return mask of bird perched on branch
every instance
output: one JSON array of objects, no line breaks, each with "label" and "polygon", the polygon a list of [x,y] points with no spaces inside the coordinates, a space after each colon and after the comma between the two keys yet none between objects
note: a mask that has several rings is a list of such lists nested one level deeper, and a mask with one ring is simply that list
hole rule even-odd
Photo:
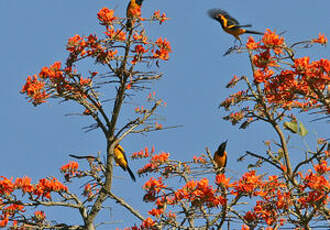
[{"label": "bird perched on branch", "polygon": [[144,0],[130,0],[130,1],[127,7],[126,13],[127,21],[127,25],[126,23],[127,30],[131,30],[132,26],[133,28],[134,23],[137,18],[141,17],[141,8],[143,1]]},{"label": "bird perched on branch", "polygon": [[133,173],[130,168],[129,168],[127,159],[125,153],[125,152],[122,146],[118,144],[115,148],[114,151],[114,158],[116,163],[125,171],[127,170],[130,176],[133,181],[136,181],[136,179]]},{"label": "bird perched on branch", "polygon": [[224,31],[234,36],[242,44],[239,36],[242,34],[246,33],[253,34],[257,34],[262,35],[263,33],[255,31],[244,29],[244,28],[253,26],[250,24],[244,25],[240,25],[238,21],[234,18],[230,16],[227,12],[221,9],[212,9],[208,10],[208,15],[213,19],[219,22],[221,25]]},{"label": "bird perched on branch", "polygon": [[215,153],[213,158],[215,162],[219,168],[225,168],[227,163],[227,154],[226,149],[227,139],[225,142],[221,143]]}]

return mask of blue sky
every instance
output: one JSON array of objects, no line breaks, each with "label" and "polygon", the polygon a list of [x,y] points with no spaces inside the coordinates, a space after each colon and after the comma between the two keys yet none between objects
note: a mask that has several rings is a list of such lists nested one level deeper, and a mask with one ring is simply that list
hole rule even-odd
[{"label": "blue sky", "polygon": [[[221,56],[233,43],[234,39],[222,31],[219,24],[209,18],[206,13],[209,8],[222,8],[229,12],[243,24],[253,24],[253,30],[263,31],[267,28],[281,32],[286,31],[285,36],[287,43],[315,38],[320,31],[329,37],[330,1],[319,0],[267,1],[258,0],[250,1],[229,0],[189,1],[160,1],[144,0],[142,14],[148,18],[158,8],[172,19],[160,26],[147,23],[146,28],[149,35],[166,37],[171,43],[173,52],[169,61],[161,64],[159,71],[164,73],[164,78],[151,85],[158,95],[165,100],[169,106],[159,112],[166,120],[163,125],[184,125],[180,128],[151,133],[146,136],[130,136],[122,142],[128,154],[154,144],[157,151],[168,151],[175,159],[188,160],[194,155],[204,152],[206,146],[213,150],[223,141],[229,138],[228,149],[230,155],[227,173],[235,179],[245,170],[246,163],[236,163],[237,157],[246,150],[258,152],[263,151],[262,140],[271,139],[275,136],[269,126],[259,123],[246,130],[240,130],[220,118],[226,113],[217,106],[228,95],[235,91],[223,88],[234,75],[251,75],[248,58],[245,54]],[[2,100],[2,111],[0,115],[0,141],[2,160],[0,175],[14,177],[26,175],[32,177],[35,183],[41,177],[50,175],[59,176],[58,168],[69,160],[68,153],[88,154],[100,151],[104,153],[105,141],[99,131],[84,133],[82,128],[91,124],[88,118],[77,116],[68,117],[64,114],[82,112],[79,107],[70,103],[59,103],[53,100],[38,107],[33,107],[19,92],[27,76],[39,72],[40,68],[59,60],[64,61],[67,54],[65,47],[68,38],[76,34],[85,35],[101,31],[102,27],[98,24],[96,14],[104,5],[115,10],[118,16],[124,16],[128,0],[105,1],[59,0],[54,1],[34,0],[28,1],[8,0],[0,2],[0,27],[2,31],[0,38],[1,49],[0,58],[3,85],[0,93]],[[143,205],[141,187],[147,178],[139,178],[137,183],[130,183],[129,177],[118,168],[115,173],[119,177],[115,191],[131,203],[136,203],[142,211],[149,207]],[[306,126],[310,132],[305,141],[312,146],[316,137],[326,136],[323,122],[306,122]],[[316,46],[311,49],[298,51],[297,56],[310,55],[316,58],[329,58],[329,48],[321,48]],[[136,219],[115,205],[108,221],[122,219],[134,223]],[[292,145],[293,151],[302,150],[306,147],[297,147],[303,141],[296,137],[296,145]],[[131,168],[135,171],[143,165],[130,160]],[[126,227],[126,224],[115,224],[110,227]],[[61,214],[54,211],[54,215],[66,219]],[[115,215],[119,212],[123,215],[119,218]],[[72,216],[79,223],[79,217]],[[125,117],[122,121],[127,121],[130,117]]]}]

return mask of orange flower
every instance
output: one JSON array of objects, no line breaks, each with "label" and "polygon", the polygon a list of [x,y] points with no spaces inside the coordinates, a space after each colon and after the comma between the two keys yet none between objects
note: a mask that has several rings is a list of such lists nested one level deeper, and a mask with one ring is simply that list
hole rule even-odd
[{"label": "orange flower", "polygon": [[111,26],[111,28],[107,28],[107,31],[103,33],[105,33],[110,39],[121,41],[125,41],[126,39],[126,33],[123,31],[119,29],[118,28],[116,32]]},{"label": "orange flower", "polygon": [[245,225],[242,225],[241,230],[250,230],[250,229],[247,225],[243,224]]},{"label": "orange flower", "polygon": [[159,177],[158,180],[153,178],[152,176],[144,185],[143,188],[144,189],[148,191],[156,191],[154,192],[158,193],[163,190],[163,189],[167,187],[167,186],[163,184],[162,179],[163,178]]},{"label": "orange flower", "polygon": [[142,223],[142,225],[143,229],[152,229],[152,228],[156,223],[149,217],[145,219]]},{"label": "orange flower", "polygon": [[79,84],[82,86],[87,86],[91,84],[92,80],[87,78],[88,79],[85,79],[81,77],[80,78]]},{"label": "orange flower", "polygon": [[165,13],[164,12],[161,16],[160,14],[160,10],[156,11],[155,11],[152,17],[152,19],[158,20],[160,23],[161,24],[165,21],[169,19],[170,18],[167,18]]},{"label": "orange flower", "polygon": [[44,220],[46,217],[44,212],[42,211],[35,211],[34,214],[34,219],[39,222],[40,221]]},{"label": "orange flower", "polygon": [[266,51],[260,53],[253,56],[253,64],[257,67],[261,68],[274,67],[279,67],[278,63],[277,62],[276,58],[272,57],[268,48]]},{"label": "orange flower", "polygon": [[14,184],[15,188],[20,189],[22,189],[23,193],[31,193],[33,190],[33,186],[31,184],[31,178],[25,176],[22,178],[18,178],[16,179]]},{"label": "orange flower", "polygon": [[75,175],[78,169],[79,165],[78,163],[74,161],[70,161],[69,163],[61,167],[61,172],[66,173],[68,173],[72,175],[73,176]]},{"label": "orange flower", "polygon": [[244,218],[246,221],[250,223],[256,221],[257,219],[257,217],[255,213],[250,211],[249,211],[245,214]]},{"label": "orange flower", "polygon": [[45,84],[45,82],[41,80],[38,80],[37,76],[35,75],[34,74],[32,79],[31,76],[29,76],[27,77],[26,82],[21,91],[21,93],[26,93],[28,97],[32,98],[28,101],[31,102],[32,100],[33,105],[37,106],[38,105],[42,103],[46,102],[46,100],[50,95],[46,93]]},{"label": "orange flower", "polygon": [[114,16],[114,10],[109,10],[109,9],[105,7],[103,8],[99,11],[97,15],[99,20],[100,21],[102,25],[108,25],[112,24],[113,21],[118,19],[118,18]]},{"label": "orange flower", "polygon": [[162,153],[158,155],[154,155],[151,159],[150,162],[154,164],[161,164],[165,163],[168,159],[170,155],[169,153],[162,152]]},{"label": "orange flower", "polygon": [[150,49],[146,49],[141,45],[136,45],[133,52],[137,53],[137,55],[143,55],[143,54],[148,52],[149,50]]},{"label": "orange flower", "polygon": [[320,175],[324,174],[328,172],[330,172],[330,167],[327,166],[327,161],[323,160],[319,163],[321,164],[314,165],[314,167],[315,171],[319,173]]},{"label": "orange flower", "polygon": [[255,50],[255,49],[259,48],[260,42],[255,42],[254,38],[251,36],[248,38],[248,40],[246,44],[246,48],[251,50]]},{"label": "orange flower", "polygon": [[153,146],[152,150],[149,154],[148,146],[147,148],[146,146],[144,150],[141,150],[138,152],[133,153],[131,156],[133,159],[144,158],[146,158],[150,156],[150,154],[154,153],[154,146]]},{"label": "orange flower", "polygon": [[297,73],[300,74],[302,74],[306,72],[310,66],[310,62],[309,64],[310,58],[307,56],[304,57],[295,59],[295,66],[294,64]]},{"label": "orange flower", "polygon": [[159,49],[154,52],[153,53],[153,57],[157,59],[168,60],[169,58],[169,53],[172,52],[170,42],[166,40],[166,37],[163,41],[161,37],[160,38],[159,37],[155,43],[158,47]]},{"label": "orange flower", "polygon": [[10,195],[14,190],[14,184],[12,183],[12,179],[10,180],[3,176],[0,176],[1,180],[0,181],[0,195]]},{"label": "orange flower", "polygon": [[148,211],[148,215],[149,214],[153,216],[158,217],[162,214],[164,213],[164,209],[163,208],[157,209],[153,208],[155,209],[153,209],[150,211]]},{"label": "orange flower", "polygon": [[230,187],[231,185],[229,184],[230,178],[226,178],[225,174],[218,174],[217,176],[216,174],[216,179],[215,183],[218,185],[221,185],[225,187],[226,188]]},{"label": "orange flower", "polygon": [[33,193],[39,198],[40,196],[44,197],[42,198],[51,199],[51,197],[50,193],[53,192],[64,192],[68,191],[68,188],[57,180],[56,178],[49,179],[47,178],[42,178],[44,179],[40,179],[38,184],[35,185]]},{"label": "orange flower", "polygon": [[265,69],[261,70],[263,69],[257,69],[254,73],[254,81],[257,83],[264,83],[268,81],[273,75],[275,72],[273,70],[266,68]]},{"label": "orange flower", "polygon": [[274,33],[276,32],[273,32],[269,29],[267,29],[262,39],[263,45],[264,43],[264,48],[269,48],[274,50],[275,54],[278,54],[276,55],[283,53],[282,47],[284,43],[284,38],[282,37],[278,37],[280,36]]},{"label": "orange flower", "polygon": [[140,33],[135,32],[133,36],[133,39],[137,41],[140,41],[145,44],[149,43],[147,41],[147,39],[148,39],[146,35],[145,36],[145,32],[144,30]]},{"label": "orange flower", "polygon": [[255,171],[254,170],[246,173],[245,173],[239,181],[234,183],[234,190],[232,193],[237,196],[240,195],[245,195],[247,194],[251,196],[251,195],[255,195],[255,192],[259,187],[262,183],[260,179],[261,177],[262,176],[257,176],[255,175]]},{"label": "orange flower", "polygon": [[313,39],[312,42],[317,43],[321,43],[319,44],[326,45],[328,41],[328,40],[325,36],[324,34],[319,33],[319,35],[317,39]]},{"label": "orange flower", "polygon": [[193,156],[193,162],[195,163],[206,164],[207,163],[207,159],[206,161],[205,156],[197,157],[198,156]]}]

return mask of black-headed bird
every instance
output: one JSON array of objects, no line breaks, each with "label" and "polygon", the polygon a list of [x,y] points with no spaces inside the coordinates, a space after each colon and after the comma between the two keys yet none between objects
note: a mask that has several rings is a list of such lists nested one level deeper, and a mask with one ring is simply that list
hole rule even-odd
[{"label": "black-headed bird", "polygon": [[133,181],[136,181],[136,179],[133,173],[130,168],[129,168],[127,159],[125,153],[125,152],[122,146],[118,144],[115,148],[114,151],[114,158],[116,163],[125,171],[127,170],[130,176]]},{"label": "black-headed bird", "polygon": [[225,142],[221,143],[215,153],[213,158],[215,162],[219,168],[225,168],[227,163],[227,154],[226,149],[227,139]]},{"label": "black-headed bird", "polygon": [[208,15],[213,19],[219,22],[221,25],[224,31],[234,36],[237,40],[241,41],[239,36],[244,33],[255,34],[263,35],[264,33],[259,32],[245,29],[244,28],[253,26],[250,24],[244,25],[240,25],[238,21],[234,18],[230,16],[227,12],[221,9],[211,9],[209,10],[208,11]]},{"label": "black-headed bird", "polygon": [[129,4],[128,4],[126,12],[127,22],[126,27],[127,25],[127,30],[131,30],[132,27],[134,23],[137,18],[141,17],[141,8],[143,1],[144,0],[130,0]]}]

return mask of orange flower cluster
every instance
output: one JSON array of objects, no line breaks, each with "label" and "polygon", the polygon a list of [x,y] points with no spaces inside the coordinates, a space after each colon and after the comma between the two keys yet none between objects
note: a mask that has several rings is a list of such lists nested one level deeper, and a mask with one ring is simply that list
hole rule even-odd
[{"label": "orange flower cluster", "polygon": [[207,161],[205,157],[206,156],[196,157],[198,156],[193,156],[193,161],[194,163],[205,164],[207,163]]},{"label": "orange flower cluster", "polygon": [[78,163],[74,161],[70,161],[69,163],[61,167],[60,170],[63,174],[64,172],[64,176],[66,179],[66,181],[70,181],[71,178],[75,176],[76,176],[76,175],[78,171],[79,164]]},{"label": "orange flower cluster", "polygon": [[186,201],[190,202],[192,206],[199,207],[205,205],[208,207],[216,207],[220,205],[223,205],[228,201],[220,195],[217,195],[218,191],[215,187],[214,189],[213,186],[209,185],[209,182],[207,178],[204,178],[199,181],[195,181],[193,180],[189,181],[180,189],[176,190],[172,196],[169,196],[168,201],[169,204],[174,205],[185,200]]},{"label": "orange flower cluster", "polygon": [[[71,54],[71,59],[73,59],[73,57],[77,58],[79,56],[81,57],[93,55],[101,50],[101,52],[104,48],[99,44],[97,36],[91,34],[88,36],[81,37],[80,35],[76,35],[68,39],[67,48],[66,48]],[[76,60],[74,60],[70,60],[72,62]]]},{"label": "orange flower cluster", "polygon": [[149,148],[147,147],[145,147],[145,149],[138,152],[133,153],[131,156],[132,159],[137,159],[146,158],[153,154],[155,152],[155,148],[153,145],[152,148],[150,152],[149,153]]},{"label": "orange flower cluster", "polygon": [[2,213],[1,212],[0,219],[0,227],[2,228],[7,226],[9,221],[11,220],[11,221],[17,216],[15,215],[19,215],[23,212],[25,212],[24,207],[23,205],[17,204],[12,204],[8,205],[8,206],[0,200],[0,204]]},{"label": "orange flower cluster", "polygon": [[[96,35],[92,35],[92,34],[87,37],[80,37],[78,34],[68,40],[67,49],[70,53],[69,59],[67,60],[68,66],[70,66],[79,59],[77,57],[84,57],[91,56],[96,57],[97,61],[103,64],[109,63],[109,61],[113,60],[118,52],[118,50],[114,50],[106,48],[107,47],[102,46],[101,41],[99,41]],[[126,34],[121,31],[114,32],[112,29],[108,29],[106,33],[110,38],[114,40],[121,41],[126,39]]]},{"label": "orange flower cluster", "polygon": [[[61,62],[56,62],[48,67],[46,66],[42,68],[38,76],[34,74],[33,79],[29,76],[26,80],[26,82],[21,91],[21,93],[25,93],[30,99],[35,106],[45,102],[48,97],[52,96],[65,96],[73,98],[86,98],[85,92],[85,88],[89,88],[92,84],[92,80],[89,78],[86,79],[71,72],[71,68],[67,68],[64,70],[61,69]],[[47,91],[53,92],[48,94]]]},{"label": "orange flower cluster", "polygon": [[146,195],[144,197],[144,201],[149,202],[147,201],[152,201],[156,200],[156,195],[160,193],[160,192],[164,192],[164,190],[167,186],[163,184],[162,179],[160,176],[158,179],[155,179],[152,177],[144,184],[143,189],[147,191]]},{"label": "orange flower cluster", "polygon": [[146,35],[144,29],[143,31],[139,33],[137,32],[134,33],[133,38],[135,41],[139,41],[143,43],[144,44],[148,44],[148,37]]},{"label": "orange flower cluster", "polygon": [[68,190],[69,189],[55,178],[50,179],[46,178],[42,178],[44,179],[40,179],[38,184],[36,184],[33,192],[38,198],[40,197],[48,199],[51,199],[51,197],[50,193],[53,192],[61,193],[62,192],[67,192]]},{"label": "orange flower cluster", "polygon": [[115,32],[114,28],[110,27],[109,29],[108,27],[106,32],[104,32],[111,40],[120,41],[125,41],[126,39],[126,32],[122,31],[123,30],[117,29]]},{"label": "orange flower cluster", "polygon": [[42,211],[35,211],[34,214],[34,220],[37,222],[41,222],[46,219],[46,216],[44,212]]},{"label": "orange flower cluster", "polygon": [[[330,60],[325,59],[321,59],[318,61],[309,62],[309,57],[302,57],[304,58],[295,59],[294,70],[283,70],[269,81],[265,83],[265,92],[269,103],[281,104],[285,107],[291,108],[293,106],[298,107],[298,106],[304,109],[312,108],[312,104],[317,104],[321,94],[325,91],[330,83],[330,79],[329,75],[330,71]],[[305,100],[305,102],[300,102],[300,100]]]},{"label": "orange flower cluster", "polygon": [[150,163],[148,163],[142,168],[138,170],[138,172],[141,176],[141,174],[156,171],[158,171],[160,165],[164,164],[168,159],[170,155],[171,154],[167,153],[164,152],[157,155],[152,156],[151,160],[150,158]]},{"label": "orange flower cluster", "polygon": [[47,98],[50,96],[46,91],[45,86],[45,82],[41,80],[38,80],[37,76],[35,75],[32,76],[34,77],[29,76],[27,77],[26,82],[23,87],[21,91],[21,93],[25,94],[30,98],[29,102],[32,102],[34,106],[38,105],[42,103],[45,103]]},{"label": "orange flower cluster", "polygon": [[257,191],[260,187],[262,185],[261,176],[256,176],[256,172],[254,170],[249,172],[248,172],[243,175],[238,182],[234,182],[233,185],[233,189],[232,194],[236,196],[243,195],[254,196],[258,195]]},{"label": "orange flower cluster", "polygon": [[114,10],[111,9],[111,10],[106,7],[103,8],[99,11],[97,15],[101,25],[107,25],[107,26],[112,24],[113,22],[114,21],[118,19],[118,18],[114,16]]},{"label": "orange flower cluster", "polygon": [[[20,214],[20,212],[24,212],[24,206],[20,204],[22,202],[18,201],[12,204],[13,199],[17,200],[17,195],[14,194],[15,191],[20,191],[23,195],[27,193],[30,195],[30,199],[38,199],[42,196],[42,199],[51,199],[51,192],[61,193],[68,191],[67,187],[61,183],[55,178],[49,179],[42,179],[36,184],[31,184],[31,179],[25,176],[21,178],[17,178],[13,183],[13,178],[9,179],[3,176],[0,176],[0,206],[2,212],[0,216],[0,227],[4,227],[7,225],[9,220],[14,222],[16,214]],[[45,218],[43,212],[36,212],[35,217],[40,221]]]},{"label": "orange flower cluster", "polygon": [[254,50],[260,47],[260,42],[255,42],[254,38],[251,36],[248,38],[247,44],[246,42],[246,48],[250,50]]},{"label": "orange flower cluster", "polygon": [[61,169],[60,169],[62,173],[68,173],[73,175],[73,177],[76,173],[78,169],[79,165],[78,163],[74,161],[70,161],[69,163],[61,167]]},{"label": "orange flower cluster", "polygon": [[257,224],[261,220],[265,221],[267,225],[271,225],[275,222],[280,218],[280,209],[285,213],[292,204],[292,197],[290,191],[285,191],[287,190],[286,186],[283,182],[279,181],[277,176],[270,176],[268,181],[263,181],[257,180],[258,186],[254,188],[254,192],[250,192],[249,196],[250,195],[258,196],[264,200],[257,201],[253,211],[247,212],[244,218],[247,222]]},{"label": "orange flower cluster", "polygon": [[314,168],[317,173],[313,173],[311,170],[304,176],[300,173],[299,173],[302,183],[300,187],[301,195],[298,200],[302,207],[307,209],[311,207],[319,206],[326,206],[329,200],[330,184],[329,180],[325,178],[326,173],[330,171],[330,167],[328,167],[326,161],[323,161],[319,164],[314,166]]},{"label": "orange flower cluster", "polygon": [[239,103],[247,99],[247,95],[248,91],[247,90],[245,91],[239,91],[234,94],[230,95],[226,100],[221,103],[220,106],[224,107],[225,109],[229,110],[230,107]]},{"label": "orange flower cluster", "polygon": [[226,178],[225,174],[217,174],[216,177],[215,183],[219,186],[224,186],[222,187],[228,188],[232,186],[232,184],[229,184],[230,180],[230,178]]},{"label": "orange flower cluster", "polygon": [[[317,61],[310,62],[309,57],[295,58],[292,57],[294,63],[289,66],[293,69],[284,69],[277,74],[271,67],[280,67],[278,61],[280,55],[284,53],[284,47],[290,56],[290,52],[288,47],[287,49],[283,38],[268,29],[263,37],[261,42],[255,42],[251,36],[246,45],[249,50],[259,52],[252,56],[252,62],[256,68],[254,72],[254,82],[257,84],[264,83],[264,92],[268,103],[282,105],[280,106],[287,109],[296,108],[300,108],[303,110],[307,110],[312,108],[325,106],[329,111],[328,106],[326,106],[321,102],[322,98],[330,83],[330,60],[326,59],[321,59]],[[319,34],[319,38],[311,41],[315,43],[326,44],[328,39],[323,35]],[[270,54],[273,50],[274,55]]]},{"label": "orange flower cluster", "polygon": [[144,229],[148,229],[152,230],[157,228],[154,227],[156,223],[149,217],[147,218],[143,221],[141,226],[141,230]]},{"label": "orange flower cluster", "polygon": [[161,16],[160,14],[160,10],[156,11],[155,11],[152,17],[152,19],[157,20],[158,20],[161,25],[164,21],[169,20],[169,18],[167,18],[165,13],[164,12]]},{"label": "orange flower cluster", "polygon": [[169,58],[169,53],[172,52],[170,42],[165,39],[167,38],[164,38],[164,41],[160,36],[155,43],[157,45],[158,49],[154,52],[154,50],[152,50],[153,54],[153,57],[156,59],[168,60]]},{"label": "orange flower cluster", "polygon": [[228,120],[230,120],[232,123],[234,125],[238,123],[240,121],[245,117],[245,112],[243,111],[237,111],[239,112],[234,112],[227,116],[223,117],[223,119]]},{"label": "orange flower cluster", "polygon": [[326,45],[328,43],[328,39],[326,38],[324,34],[319,33],[319,35],[317,39],[313,39],[312,42],[321,44],[322,45]]},{"label": "orange flower cluster", "polygon": [[138,46],[137,44],[132,52],[135,53],[136,53],[136,54],[131,62],[132,64],[136,64],[138,62],[142,60],[142,58],[143,54],[147,53],[149,50],[150,49],[145,49],[144,46],[139,44]]},{"label": "orange flower cluster", "polygon": [[52,84],[56,85],[58,91],[63,86],[63,82],[65,82],[64,78],[64,74],[62,70],[60,70],[61,68],[61,63],[59,62],[55,62],[54,64],[49,67],[43,67],[40,72],[38,76],[34,74],[32,79],[30,76],[27,77],[26,82],[21,91],[21,93],[25,93],[25,94],[32,99],[28,100],[34,104],[35,106],[45,102],[48,97],[51,95],[47,93],[46,84],[46,80],[48,79]]},{"label": "orange flower cluster", "polygon": [[262,41],[263,45],[259,48],[266,49],[272,49],[277,55],[283,53],[284,38],[282,37],[281,37],[274,32],[273,32],[269,29],[267,29],[262,39]]},{"label": "orange flower cluster", "polygon": [[95,194],[99,192],[99,189],[97,184],[95,182],[92,186],[90,183],[87,183],[84,188],[83,195],[83,196],[87,197],[88,201],[91,201],[95,196]]}]

